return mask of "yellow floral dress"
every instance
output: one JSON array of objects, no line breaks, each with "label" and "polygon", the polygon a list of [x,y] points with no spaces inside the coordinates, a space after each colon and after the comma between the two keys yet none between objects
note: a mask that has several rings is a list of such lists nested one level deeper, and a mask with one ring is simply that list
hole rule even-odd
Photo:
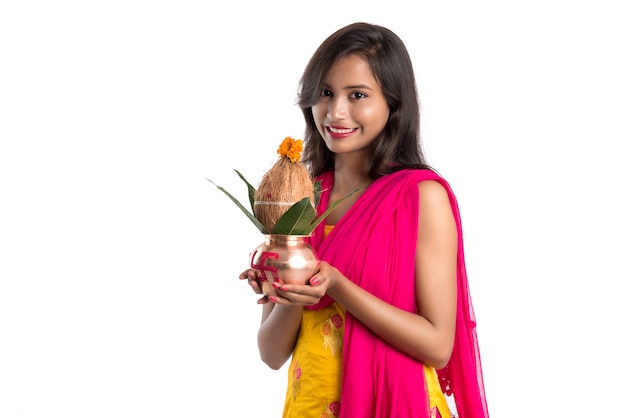
[{"label": "yellow floral dress", "polygon": [[[317,310],[304,310],[297,342],[292,357],[288,372],[288,384],[283,415],[283,418],[334,418],[339,416],[341,405],[342,352],[345,314],[345,309],[336,302],[324,308]],[[431,418],[450,418],[450,414],[444,394],[441,390],[435,369],[429,366],[424,366],[430,401]],[[326,227],[326,236],[330,231],[331,226]]]}]

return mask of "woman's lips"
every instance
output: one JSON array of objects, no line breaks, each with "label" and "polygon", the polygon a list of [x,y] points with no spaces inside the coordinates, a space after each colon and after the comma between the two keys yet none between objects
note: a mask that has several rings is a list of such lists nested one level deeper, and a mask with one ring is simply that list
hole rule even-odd
[{"label": "woman's lips", "polygon": [[330,136],[334,139],[339,139],[344,138],[349,136],[354,132],[356,131],[356,128],[349,128],[341,127],[327,126],[326,129]]}]

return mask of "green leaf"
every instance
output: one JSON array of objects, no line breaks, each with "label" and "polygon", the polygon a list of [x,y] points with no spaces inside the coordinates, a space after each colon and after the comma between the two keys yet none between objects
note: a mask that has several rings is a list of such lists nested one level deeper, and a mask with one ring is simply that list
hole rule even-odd
[{"label": "green leaf", "polygon": [[208,178],[207,180],[216,186],[220,190],[228,196],[242,211],[253,223],[257,227],[261,233],[266,234],[269,232],[266,229],[261,223],[261,222],[257,220],[253,214],[248,210],[232,195],[222,187],[218,185]]},{"label": "green leaf", "polygon": [[310,226],[310,230],[306,235],[310,234],[317,227],[341,202],[355,193],[360,189],[357,188],[347,195],[340,199],[336,201],[331,205],[327,208],[327,210],[316,219],[315,220]]},{"label": "green leaf", "polygon": [[244,182],[247,186],[248,190],[248,195],[252,212],[254,213],[254,202],[255,198],[254,198],[256,190],[245,178],[237,169],[234,170],[237,174]]},{"label": "green leaf", "polygon": [[314,195],[315,207],[318,207],[322,191],[321,186],[321,182],[318,181],[314,183]]},{"label": "green leaf", "polygon": [[290,207],[280,218],[272,231],[273,234],[294,235],[308,235],[312,230],[310,227],[311,223],[315,220],[316,212],[312,205],[309,197],[305,197]]}]

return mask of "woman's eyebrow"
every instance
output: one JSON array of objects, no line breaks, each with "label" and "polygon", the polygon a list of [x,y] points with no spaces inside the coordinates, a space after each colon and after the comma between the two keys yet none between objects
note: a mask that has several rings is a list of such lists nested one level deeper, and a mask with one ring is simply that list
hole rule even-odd
[{"label": "woman's eyebrow", "polygon": [[[365,84],[359,84],[357,85],[351,85],[345,86],[341,88],[343,90],[360,89],[364,89],[371,90],[373,89],[369,86]],[[327,84],[323,84],[322,87],[325,88],[331,88],[331,86]]]}]

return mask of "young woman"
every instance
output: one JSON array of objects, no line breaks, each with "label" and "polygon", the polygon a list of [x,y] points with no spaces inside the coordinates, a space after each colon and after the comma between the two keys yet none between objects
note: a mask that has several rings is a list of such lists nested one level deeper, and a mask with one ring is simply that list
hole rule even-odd
[{"label": "young woman", "polygon": [[304,285],[258,285],[255,271],[247,270],[239,277],[248,280],[255,292],[263,294],[263,315],[257,339],[262,360],[275,370],[291,358],[283,417],[337,417],[356,418],[451,417],[450,404],[461,418],[488,418],[475,326],[464,263],[462,233],[458,206],[449,184],[426,163],[420,143],[418,95],[411,60],[402,40],[386,27],[356,22],[337,31],[321,44],[306,67],[300,83],[299,101],[306,123],[303,160],[324,191],[317,209],[320,213],[337,200],[357,189],[316,229],[310,241],[322,260],[319,271]]}]

